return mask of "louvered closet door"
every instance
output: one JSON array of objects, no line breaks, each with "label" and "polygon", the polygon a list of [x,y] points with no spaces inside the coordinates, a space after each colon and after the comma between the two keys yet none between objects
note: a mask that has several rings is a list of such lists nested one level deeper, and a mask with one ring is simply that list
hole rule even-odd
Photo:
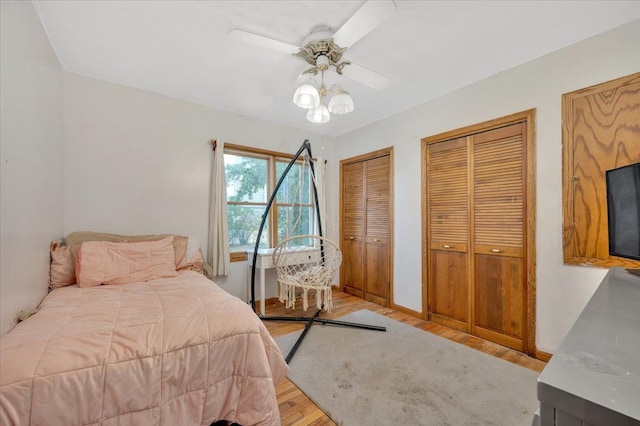
[{"label": "louvered closet door", "polygon": [[517,124],[473,136],[473,215],[474,269],[475,273],[473,313],[474,334],[522,351],[526,327],[526,295],[524,257],[525,196],[525,124]]},{"label": "louvered closet door", "polygon": [[365,259],[366,264],[365,299],[383,306],[389,306],[390,276],[389,228],[390,224],[390,156],[384,156],[368,160],[364,163],[365,173],[366,230],[365,243],[366,250]]},{"label": "louvered closet door", "polygon": [[342,226],[343,239],[342,244],[343,260],[341,268],[341,282],[346,292],[364,299],[364,232],[365,226],[364,167],[363,162],[342,165],[342,195],[343,199]]},{"label": "louvered closet door", "polygon": [[468,252],[469,226],[468,157],[467,138],[458,139],[429,145],[427,156],[427,191],[429,244],[428,293],[428,311],[430,320],[468,332]]}]

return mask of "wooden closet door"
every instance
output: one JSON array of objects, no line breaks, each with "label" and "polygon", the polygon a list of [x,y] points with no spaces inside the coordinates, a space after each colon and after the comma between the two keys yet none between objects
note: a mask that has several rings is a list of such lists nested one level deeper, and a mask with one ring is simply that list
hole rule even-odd
[{"label": "wooden closet door", "polygon": [[389,306],[390,278],[390,253],[389,249],[390,223],[390,156],[385,156],[368,160],[364,163],[365,177],[366,226],[365,243],[366,251],[365,256],[366,262],[365,299],[383,306]]},{"label": "wooden closet door", "polygon": [[473,136],[473,215],[474,273],[473,333],[512,348],[522,351],[526,330],[526,289],[524,253],[524,230],[526,213],[525,164],[525,141],[526,129],[523,123],[512,125]]},{"label": "wooden closet door", "polygon": [[343,164],[342,173],[342,202],[343,206],[342,219],[342,244],[343,260],[341,268],[341,282],[345,292],[364,299],[365,266],[364,259],[365,200],[364,195],[364,162]]},{"label": "wooden closet door", "polygon": [[469,205],[468,160],[467,137],[429,145],[427,155],[427,198],[429,251],[428,286],[427,290],[429,319],[447,326],[468,332],[469,281],[468,275]]}]

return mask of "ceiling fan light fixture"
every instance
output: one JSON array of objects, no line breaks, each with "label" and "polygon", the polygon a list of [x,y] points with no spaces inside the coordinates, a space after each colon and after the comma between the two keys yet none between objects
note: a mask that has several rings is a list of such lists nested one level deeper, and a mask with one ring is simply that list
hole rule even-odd
[{"label": "ceiling fan light fixture", "polygon": [[321,124],[329,122],[330,118],[329,111],[325,105],[321,104],[318,107],[308,110],[307,116],[307,120],[313,123],[317,124]]},{"label": "ceiling fan light fixture", "polygon": [[293,101],[298,107],[311,110],[318,107],[320,104],[320,95],[312,80],[307,80],[298,87],[295,92],[293,96]]},{"label": "ceiling fan light fixture", "polygon": [[[287,43],[236,28],[231,33],[232,38],[247,43],[299,57],[312,67],[302,72],[301,77],[307,79],[295,90],[293,101],[298,107],[307,109],[307,120],[316,123],[325,123],[330,121],[330,114],[348,114],[354,110],[354,104],[350,94],[340,88],[336,91],[325,89],[324,72],[335,72],[336,76],[344,76],[377,90],[382,90],[389,84],[390,79],[369,69],[358,65],[343,57],[347,50],[393,14],[399,8],[395,0],[365,0],[354,14],[336,31],[325,25],[314,28],[304,40],[301,46]],[[327,107],[323,105],[325,96],[333,95]],[[321,77],[321,83],[316,83],[314,76]]]},{"label": "ceiling fan light fixture", "polygon": [[342,115],[350,113],[354,110],[354,102],[349,93],[344,90],[340,88],[338,92],[333,95],[330,100],[328,105],[328,109],[332,114]]}]

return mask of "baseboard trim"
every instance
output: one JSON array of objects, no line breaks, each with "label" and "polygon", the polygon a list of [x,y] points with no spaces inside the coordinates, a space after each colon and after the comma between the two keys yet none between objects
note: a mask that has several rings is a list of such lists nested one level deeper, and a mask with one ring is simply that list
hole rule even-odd
[{"label": "baseboard trim", "polygon": [[549,362],[552,356],[552,354],[542,351],[540,351],[536,349],[534,354],[536,359],[538,359],[545,362]]},{"label": "baseboard trim", "polygon": [[424,319],[422,312],[418,312],[409,308],[392,303],[391,302],[390,307],[390,308],[403,313],[419,319]]}]

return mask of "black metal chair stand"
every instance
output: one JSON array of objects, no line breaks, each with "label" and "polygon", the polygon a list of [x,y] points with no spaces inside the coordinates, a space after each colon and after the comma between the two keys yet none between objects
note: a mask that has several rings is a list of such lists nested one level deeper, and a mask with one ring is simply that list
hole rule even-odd
[{"label": "black metal chair stand", "polygon": [[[311,317],[295,317],[258,315],[261,320],[305,323],[305,328],[285,358],[288,364],[293,357],[312,326],[316,323],[324,325],[332,325],[380,331],[386,331],[386,327],[321,318],[320,315],[322,307]],[[257,257],[261,236],[271,207],[278,191],[281,185],[289,171],[305,150],[307,153],[307,160],[312,174],[315,175],[311,147],[309,141],[305,140],[295,155],[289,163],[277,183],[264,211],[256,240],[253,256],[252,265],[251,290],[251,301],[252,309],[256,312],[255,299],[255,280]],[[322,230],[320,216],[320,210],[316,185],[312,178],[312,186],[315,204],[318,227],[318,234],[322,238]]]}]

